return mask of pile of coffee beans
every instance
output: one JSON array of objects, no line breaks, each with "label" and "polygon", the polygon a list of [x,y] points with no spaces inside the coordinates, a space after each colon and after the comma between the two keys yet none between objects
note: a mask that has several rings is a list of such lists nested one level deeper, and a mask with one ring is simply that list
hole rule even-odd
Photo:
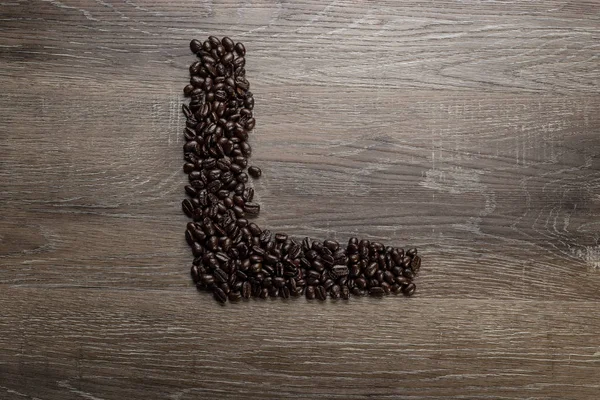
[{"label": "pile of coffee beans", "polygon": [[191,40],[190,47],[199,59],[190,65],[190,83],[184,89],[184,95],[192,100],[182,107],[186,119],[183,171],[188,174],[189,184],[184,188],[188,197],[182,203],[183,212],[194,221],[187,224],[185,236],[194,256],[190,274],[198,289],[211,291],[218,302],[254,298],[305,296],[309,299],[348,299],[349,295],[362,296],[366,295],[379,296],[401,293],[407,296],[413,295],[417,286],[412,282],[422,263],[416,249],[405,250],[351,237],[345,247],[333,240],[296,240],[283,233],[273,233],[248,220],[260,213],[260,205],[253,201],[254,189],[248,185],[249,175],[256,180],[262,175],[260,168],[248,165],[251,149],[248,138],[256,123],[253,117],[254,98],[245,75],[245,46],[226,37],[221,39],[211,36],[205,41]]}]

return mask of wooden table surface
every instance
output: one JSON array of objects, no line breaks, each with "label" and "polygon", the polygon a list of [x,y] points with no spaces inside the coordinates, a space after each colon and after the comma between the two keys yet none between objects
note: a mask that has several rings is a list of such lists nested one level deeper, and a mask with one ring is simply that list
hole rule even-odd
[{"label": "wooden table surface", "polygon": [[[144,1],[8,0],[0,4],[0,399],[6,399],[439,399],[599,399],[600,390],[600,2],[356,1]],[[247,74],[256,98],[253,162],[264,170],[255,187],[262,210],[258,224],[301,237],[348,239],[351,234],[396,246],[419,246],[423,264],[415,297],[364,298],[317,303],[302,299],[246,302],[221,306],[193,287],[189,274],[191,256],[184,239],[182,151],[184,118],[180,111],[191,55],[188,42],[211,34],[228,35],[247,44]]]}]

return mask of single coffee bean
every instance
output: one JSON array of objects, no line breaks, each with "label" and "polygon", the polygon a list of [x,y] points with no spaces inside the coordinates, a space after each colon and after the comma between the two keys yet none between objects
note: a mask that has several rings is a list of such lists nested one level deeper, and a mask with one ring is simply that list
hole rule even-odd
[{"label": "single coffee bean", "polygon": [[215,300],[216,300],[221,303],[226,303],[227,299],[228,298],[226,293],[220,288],[219,289],[218,287],[213,289],[213,293]]},{"label": "single coffee bean", "polygon": [[341,295],[341,290],[340,286],[336,285],[332,285],[330,289],[330,294],[333,299],[338,299]]},{"label": "single coffee bean", "polygon": [[202,43],[199,41],[195,39],[193,39],[190,43],[190,48],[193,53],[197,53],[202,50]]},{"label": "single coffee bean", "polygon": [[317,299],[322,301],[326,300],[327,293],[326,289],[322,286],[317,286],[315,290],[315,295]]},{"label": "single coffee bean", "polygon": [[416,285],[414,283],[410,283],[407,285],[402,287],[402,293],[406,296],[411,296],[415,293],[416,289]]},{"label": "single coffee bean", "polygon": [[421,257],[415,254],[411,262],[411,268],[415,273],[420,269],[421,263]]},{"label": "single coffee bean", "polygon": [[384,296],[385,294],[384,288],[376,286],[375,287],[371,287],[369,290],[369,294],[373,296],[380,297]]},{"label": "single coffee bean", "polygon": [[343,285],[342,287],[341,285],[341,298],[348,301],[349,297],[350,290],[348,286]]},{"label": "single coffee bean", "polygon": [[188,217],[192,218],[193,216],[194,211],[194,207],[192,203],[189,199],[185,199],[182,203],[182,208],[184,212]]},{"label": "single coffee bean", "polygon": [[251,176],[256,179],[260,177],[262,174],[262,173],[261,169],[255,166],[252,166],[248,168],[248,172],[250,175]]},{"label": "single coffee bean", "polygon": [[230,51],[234,50],[235,45],[233,41],[233,40],[228,37],[223,37],[221,41],[222,44],[225,49],[225,50]]},{"label": "single coffee bean", "polygon": [[244,211],[249,215],[254,216],[258,215],[260,212],[260,205],[257,203],[251,202],[247,202],[244,207]]},{"label": "single coffee bean", "polygon": [[305,292],[306,298],[309,300],[315,299],[316,295],[316,291],[314,286],[307,286]]}]

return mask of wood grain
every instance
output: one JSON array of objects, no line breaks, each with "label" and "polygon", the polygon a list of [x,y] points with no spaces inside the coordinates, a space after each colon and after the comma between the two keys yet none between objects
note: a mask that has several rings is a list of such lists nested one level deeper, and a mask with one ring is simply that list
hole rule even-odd
[{"label": "wood grain", "polygon": [[[155,398],[179,399],[386,398],[596,399],[600,390],[600,77],[600,2],[545,2],[247,1],[14,1],[0,3],[0,342],[0,399],[90,399]],[[257,102],[252,161],[263,169],[263,177],[254,184],[263,211],[257,222],[276,231],[345,241],[352,234],[399,246],[418,245],[424,261],[415,298],[353,299],[348,302],[254,301],[221,307],[192,287],[188,273],[191,258],[182,235],[186,220],[179,207],[183,195],[181,90],[188,77],[190,38],[227,35],[244,42],[248,51],[247,73]]]}]

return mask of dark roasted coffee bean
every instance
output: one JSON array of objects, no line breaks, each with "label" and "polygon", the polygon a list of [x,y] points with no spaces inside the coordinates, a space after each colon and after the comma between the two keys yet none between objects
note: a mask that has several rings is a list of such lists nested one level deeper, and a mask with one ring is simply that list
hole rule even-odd
[{"label": "dark roasted coffee bean", "polygon": [[338,278],[347,276],[349,274],[349,270],[346,266],[340,265],[336,265],[338,266],[334,266],[331,270],[331,274],[333,279],[337,279]]},{"label": "dark roasted coffee bean", "polygon": [[355,279],[355,283],[358,288],[361,289],[361,290],[366,288],[368,284],[366,279],[361,277]]},{"label": "dark roasted coffee bean", "polygon": [[246,173],[242,172],[236,176],[237,181],[241,183],[246,183],[248,180],[248,175]]},{"label": "dark roasted coffee bean", "polygon": [[272,234],[270,230],[263,230],[260,236],[260,242],[262,243],[266,243],[272,240]]},{"label": "dark roasted coffee bean", "polygon": [[322,286],[317,286],[315,290],[315,295],[317,299],[322,301],[326,300],[327,294],[327,293],[326,289]]},{"label": "dark roasted coffee bean", "polygon": [[365,270],[365,276],[371,278],[369,277],[373,277],[376,273],[378,269],[377,263],[373,262],[368,265],[368,266]]},{"label": "dark roasted coffee bean", "polygon": [[251,286],[250,282],[247,281],[242,284],[241,293],[243,298],[247,299],[251,297]]},{"label": "dark roasted coffee bean", "polygon": [[215,300],[216,300],[221,303],[225,303],[227,300],[227,294],[221,289],[217,287],[213,289],[213,293]]},{"label": "dark roasted coffee bean", "polygon": [[409,284],[402,287],[402,293],[407,296],[411,296],[415,293],[416,287],[417,286],[413,283],[409,283]]},{"label": "dark roasted coffee bean", "polygon": [[221,43],[225,49],[225,50],[230,51],[231,51],[234,49],[235,45],[233,41],[233,40],[228,37],[223,37],[221,41]]},{"label": "dark roasted coffee bean", "polygon": [[377,271],[374,276],[374,280],[375,278],[379,283],[384,282],[384,270],[377,270]]},{"label": "dark roasted coffee bean", "polygon": [[391,293],[391,289],[389,284],[386,282],[382,282],[381,285],[381,287],[384,291],[386,295],[390,294]]},{"label": "dark roasted coffee bean", "polygon": [[315,299],[316,295],[316,291],[314,286],[307,286],[305,292],[306,298],[309,300]]},{"label": "dark roasted coffee bean", "polygon": [[231,209],[235,212],[235,215],[239,218],[243,218],[245,216],[245,212],[244,211],[241,207],[235,206]]},{"label": "dark roasted coffee bean", "polygon": [[395,278],[394,274],[390,271],[385,271],[383,275],[384,275],[384,279],[388,284],[392,284],[395,282]]},{"label": "dark roasted coffee bean", "polygon": [[333,280],[329,279],[326,279],[323,283],[323,287],[327,290],[328,290],[335,284]]},{"label": "dark roasted coffee bean", "polygon": [[330,289],[330,294],[333,299],[338,299],[341,295],[341,290],[340,286],[336,285],[332,285]]},{"label": "dark roasted coffee bean", "polygon": [[279,289],[274,286],[267,290],[269,290],[269,296],[274,298],[279,296]]},{"label": "dark roasted coffee bean", "polygon": [[349,297],[350,289],[347,287],[349,286],[341,286],[341,298],[345,300],[349,299]]},{"label": "dark roasted coffee bean", "polygon": [[243,56],[246,54],[245,46],[242,43],[238,42],[235,46],[235,50],[238,55]]},{"label": "dark roasted coffee bean", "polygon": [[414,279],[415,275],[413,271],[410,269],[408,268],[403,271],[403,276],[410,280]]},{"label": "dark roasted coffee bean", "polygon": [[418,273],[416,272],[420,269],[421,263],[421,257],[415,254],[411,262],[411,269],[414,271],[412,272]]},{"label": "dark roasted coffee bean", "polygon": [[250,175],[251,176],[256,179],[260,177],[262,173],[261,169],[255,166],[252,166],[248,168],[248,172]]},{"label": "dark roasted coffee bean", "polygon": [[245,188],[242,194],[242,198],[243,198],[245,202],[252,202],[254,195],[254,189],[252,188]]},{"label": "dark roasted coffee bean", "polygon": [[247,202],[244,207],[244,211],[249,215],[254,216],[258,215],[260,212],[260,205],[257,203],[251,202]]},{"label": "dark roasted coffee bean", "polygon": [[378,286],[374,286],[376,287],[371,287],[369,290],[369,294],[372,296],[381,297],[385,295],[385,292],[383,288]]},{"label": "dark roasted coffee bean", "polygon": [[202,43],[199,41],[195,39],[193,39],[190,43],[190,48],[193,53],[197,53],[201,51],[202,49]]},{"label": "dark roasted coffee bean", "polygon": [[236,301],[240,300],[242,297],[241,293],[237,291],[231,291],[228,295],[228,299],[233,302]]},{"label": "dark roasted coffee bean", "polygon": [[189,84],[185,86],[183,90],[184,94],[184,96],[189,97],[191,96],[194,89],[194,86],[191,84]]},{"label": "dark roasted coffee bean", "polygon": [[194,211],[194,207],[192,203],[189,199],[185,199],[182,203],[182,208],[184,212],[188,217],[192,218],[193,216]]},{"label": "dark roasted coffee bean", "polygon": [[415,257],[417,254],[417,248],[411,248],[406,251],[406,255],[411,258]]},{"label": "dark roasted coffee bean", "polygon": [[336,252],[339,248],[339,244],[337,241],[333,240],[325,240],[323,243],[323,245],[333,253]]},{"label": "dark roasted coffee bean", "polygon": [[291,296],[291,292],[289,288],[286,286],[284,286],[280,288],[280,293],[279,293],[282,298],[287,299]]},{"label": "dark roasted coffee bean", "polygon": [[199,282],[200,278],[199,269],[198,271],[198,266],[194,265],[192,265],[191,270],[191,274],[193,281],[195,284]]}]

